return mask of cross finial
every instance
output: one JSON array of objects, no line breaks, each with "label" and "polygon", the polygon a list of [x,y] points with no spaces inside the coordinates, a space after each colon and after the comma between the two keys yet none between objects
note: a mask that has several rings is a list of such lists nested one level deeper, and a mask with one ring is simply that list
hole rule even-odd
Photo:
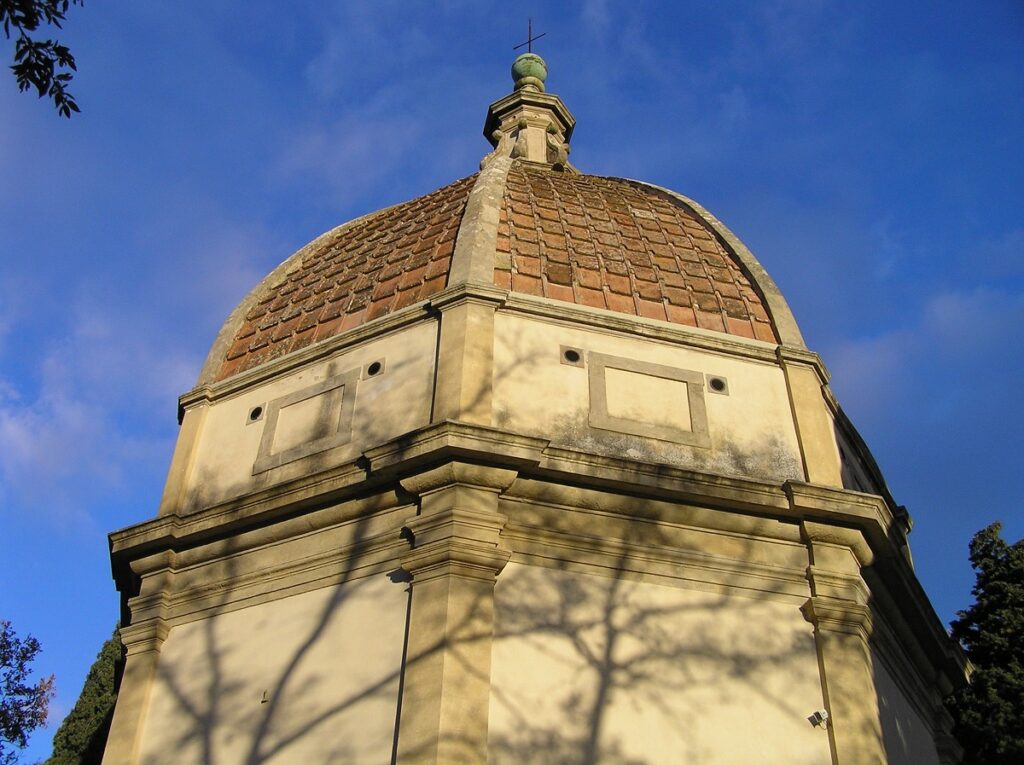
[{"label": "cross finial", "polygon": [[532,42],[545,36],[547,32],[537,35],[535,38],[532,33],[532,18],[528,17],[528,40],[513,47],[513,50],[517,50],[525,45],[528,49],[528,52],[532,52]]}]

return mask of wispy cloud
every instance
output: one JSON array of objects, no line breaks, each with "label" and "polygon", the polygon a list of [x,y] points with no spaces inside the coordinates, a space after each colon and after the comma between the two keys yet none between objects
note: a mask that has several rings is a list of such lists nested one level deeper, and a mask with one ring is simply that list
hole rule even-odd
[{"label": "wispy cloud", "polygon": [[[158,231],[148,231],[147,242],[161,241],[176,254],[159,251],[153,268],[133,278],[104,273],[79,282],[67,297],[48,300],[52,317],[41,346],[21,342],[16,366],[0,342],[0,362],[5,370],[0,380],[0,514],[32,508],[38,522],[62,529],[107,529],[111,521],[97,501],[144,491],[152,502],[175,437],[175,400],[191,387],[219,323],[266,269],[267,250],[280,248],[264,231],[224,221],[194,220],[195,229],[166,244]],[[12,336],[34,332],[33,313],[8,309],[8,302],[0,321]],[[41,285],[23,276],[25,294],[43,293]]]},{"label": "wispy cloud", "polygon": [[602,40],[606,37],[611,25],[611,17],[608,0],[587,0],[581,4],[580,17],[584,29],[595,38]]},{"label": "wispy cloud", "polygon": [[92,503],[106,492],[119,493],[137,472],[150,472],[147,466],[167,454],[171,428],[140,427],[144,411],[155,406],[167,409],[166,423],[170,424],[174,409],[167,403],[194,373],[194,362],[160,350],[107,312],[78,308],[65,336],[51,342],[30,375],[0,380],[0,515],[16,506],[33,508],[37,520],[68,530],[104,525],[92,515]]},{"label": "wispy cloud", "polygon": [[882,419],[901,409],[907,401],[913,400],[917,413],[937,417],[957,416],[948,411],[951,395],[972,408],[993,407],[1015,392],[1023,372],[1015,364],[1020,329],[1024,324],[1024,294],[985,288],[977,288],[964,292],[947,291],[931,295],[911,322],[873,337],[840,343],[825,353],[842,401],[851,409],[870,419]]},{"label": "wispy cloud", "polygon": [[412,150],[423,140],[420,121],[409,117],[403,118],[374,116],[372,108],[363,113],[349,114],[329,124],[323,125],[315,124],[296,132],[288,145],[284,147],[277,169],[282,178],[297,179],[304,184],[314,184],[328,192],[335,204],[344,208],[386,182],[391,172],[406,163]]}]

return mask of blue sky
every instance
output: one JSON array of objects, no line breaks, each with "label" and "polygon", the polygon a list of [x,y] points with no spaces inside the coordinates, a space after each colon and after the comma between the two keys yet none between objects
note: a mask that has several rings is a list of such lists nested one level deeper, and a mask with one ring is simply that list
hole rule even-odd
[{"label": "blue sky", "polygon": [[510,91],[511,46],[525,38],[527,14],[546,36],[536,47],[549,63],[549,89],[561,95],[578,120],[571,160],[586,172],[644,179],[697,198],[745,241],[783,288],[811,348],[823,355],[840,401],[871,447],[898,501],[907,505],[917,524],[911,538],[919,575],[944,622],[970,602],[969,537],[998,518],[1012,540],[1024,535],[1024,471],[1021,467],[1024,289],[1024,7],[1017,0],[954,2],[536,3],[442,2],[109,2],[72,9],[62,35],[80,63],[72,89],[84,111],[69,121],[0,77],[0,538],[7,569],[0,590],[0,615],[43,642],[37,670],[58,675],[52,727],[36,735],[28,755],[45,757],[54,727],[73,704],[90,662],[117,619],[118,604],[109,571],[105,533],[154,516],[176,433],[176,396],[190,388],[221,321],[257,280],[302,244],[348,218],[419,195],[473,171],[488,147],[480,133],[487,104]]}]

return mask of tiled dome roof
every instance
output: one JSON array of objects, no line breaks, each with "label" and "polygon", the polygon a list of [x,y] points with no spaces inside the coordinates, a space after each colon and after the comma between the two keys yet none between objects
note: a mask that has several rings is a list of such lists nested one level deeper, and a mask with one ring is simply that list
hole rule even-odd
[{"label": "tiled dome roof", "polygon": [[[498,288],[775,343],[776,337],[761,294],[738,260],[703,218],[674,197],[654,187],[622,179],[590,176],[515,160],[508,171],[498,224],[493,279]],[[473,175],[414,200],[378,212],[332,230],[298,252],[257,288],[234,332],[215,379],[222,379],[436,295],[446,286],[456,238],[477,176]]]},{"label": "tiled dome roof", "polygon": [[258,287],[226,353],[216,379],[222,379],[430,297],[445,288],[456,236],[475,176],[470,176],[412,201],[391,207],[337,228],[320,237],[284,263],[284,274],[273,273]]},{"label": "tiled dome roof", "polygon": [[509,170],[498,231],[495,283],[500,287],[580,304],[774,342],[776,338],[758,292],[733,255],[728,252],[706,223],[679,201],[648,185],[621,179],[581,175],[516,161]]},{"label": "tiled dome roof", "polygon": [[314,240],[271,273],[230,316],[207,359],[200,382],[215,382],[428,299],[454,284],[490,283],[510,291],[757,340],[803,346],[795,321],[770,278],[740,241],[698,204],[663,189],[630,180],[582,175],[568,163],[569,141],[575,121],[558,97],[543,91],[542,82],[528,78],[517,80],[516,91],[491,105],[484,129],[495,150],[482,161],[482,171],[419,198],[357,219]]}]

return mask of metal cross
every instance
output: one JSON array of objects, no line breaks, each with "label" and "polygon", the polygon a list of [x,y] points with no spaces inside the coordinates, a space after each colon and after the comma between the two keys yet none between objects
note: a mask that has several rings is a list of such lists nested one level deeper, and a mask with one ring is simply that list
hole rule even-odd
[{"label": "metal cross", "polygon": [[547,33],[542,33],[534,37],[532,34],[532,18],[528,17],[528,40],[518,45],[512,47],[514,51],[526,45],[528,49],[528,52],[532,52],[532,42],[545,36]]}]

